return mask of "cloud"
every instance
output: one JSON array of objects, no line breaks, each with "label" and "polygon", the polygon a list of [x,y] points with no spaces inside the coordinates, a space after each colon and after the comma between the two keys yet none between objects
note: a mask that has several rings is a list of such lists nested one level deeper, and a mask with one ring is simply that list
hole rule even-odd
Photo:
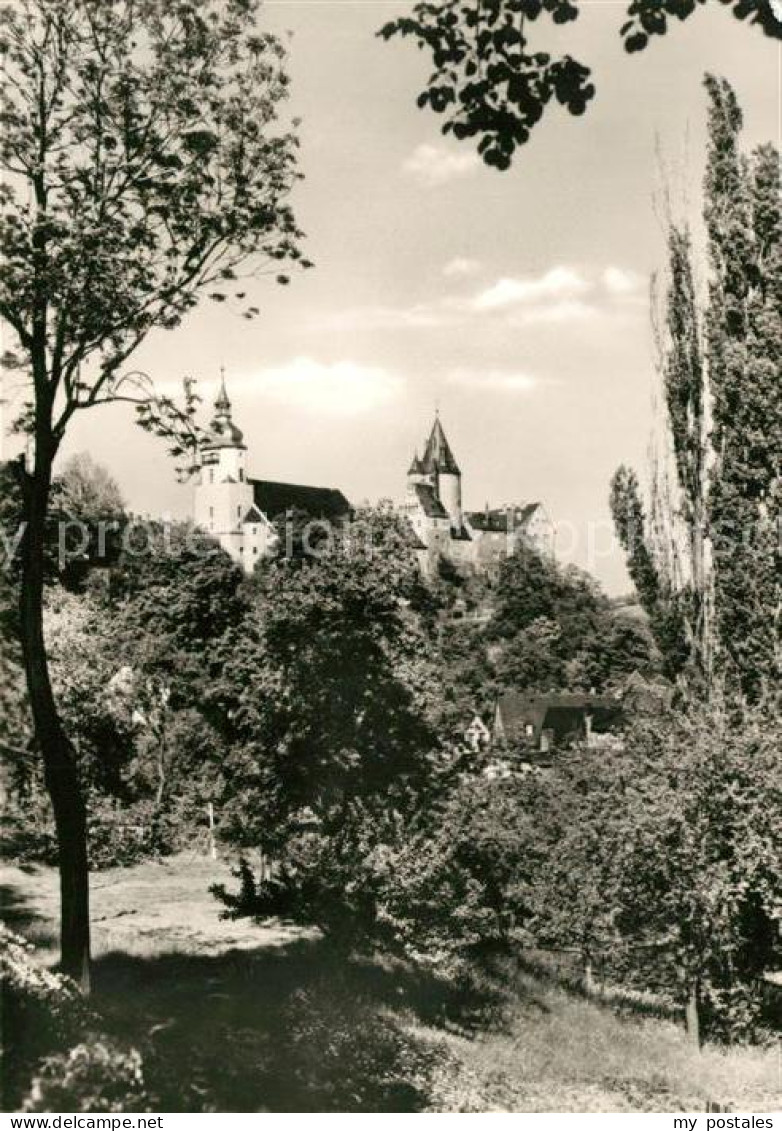
[{"label": "cloud", "polygon": [[442,274],[446,277],[464,277],[474,274],[481,269],[481,264],[479,260],[467,257],[457,256],[445,264],[442,270]]},{"label": "cloud", "polygon": [[561,325],[569,323],[581,323],[599,318],[605,312],[598,307],[589,303],[578,301],[563,301],[550,304],[539,304],[507,313],[506,322],[512,326],[549,325]]},{"label": "cloud", "polygon": [[536,376],[523,372],[513,371],[470,369],[457,368],[446,375],[446,380],[451,384],[476,390],[488,390],[512,394],[526,394],[537,388],[542,383]]},{"label": "cloud", "polygon": [[348,360],[325,363],[306,357],[298,357],[283,365],[228,377],[229,395],[257,396],[315,414],[350,417],[370,412],[399,398],[403,391],[403,382],[399,376],[379,367],[361,365]]},{"label": "cloud", "polygon": [[[457,328],[471,325],[477,327],[486,319],[512,327],[581,324],[603,318],[635,316],[636,308],[644,302],[644,278],[636,272],[611,266],[580,271],[565,265],[556,265],[537,276],[503,276],[474,294],[444,293],[431,299],[406,306],[367,305],[341,310],[327,316],[320,324],[326,328],[345,330],[375,330]],[[450,278],[468,275],[481,267],[475,260],[456,258],[443,267],[443,274]]]},{"label": "cloud", "polygon": [[577,272],[570,268],[556,265],[541,276],[520,278],[506,277],[500,278],[496,283],[480,292],[474,297],[473,306],[478,311],[496,310],[523,305],[572,298],[590,291],[590,283]]},{"label": "cloud", "polygon": [[421,143],[403,163],[403,171],[427,187],[436,187],[451,181],[471,175],[481,167],[481,162],[477,154],[469,151],[453,152],[442,146]]},{"label": "cloud", "polygon": [[645,280],[640,274],[631,270],[627,270],[613,266],[607,266],[602,275],[602,281],[605,288],[610,294],[620,296],[635,294],[644,286]]},{"label": "cloud", "polygon": [[382,305],[370,305],[346,308],[329,314],[319,321],[318,325],[326,329],[347,330],[423,329],[441,326],[444,321],[444,310],[441,303],[420,303],[405,307],[398,307]]}]

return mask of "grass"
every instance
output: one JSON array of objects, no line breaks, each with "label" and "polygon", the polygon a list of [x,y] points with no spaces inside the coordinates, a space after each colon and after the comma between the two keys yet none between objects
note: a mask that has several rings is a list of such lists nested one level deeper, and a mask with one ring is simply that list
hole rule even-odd
[{"label": "grass", "polygon": [[[111,1034],[153,1049],[158,1066],[154,1089],[167,1110],[268,1111],[558,1111],[599,1112],[704,1110],[709,1099],[734,1110],[762,1112],[779,1107],[781,1084],[778,1050],[692,1050],[679,1026],[658,1019],[620,1015],[529,973],[519,972],[502,1026],[469,1030],[451,1016],[443,986],[389,963],[348,961],[332,952],[316,934],[279,922],[264,925],[219,919],[219,907],[207,890],[211,883],[230,881],[225,864],[182,856],[171,861],[100,873],[93,878],[94,968],[95,1001]],[[50,868],[5,868],[2,883],[4,915],[10,926],[38,943],[45,961],[55,959],[56,875]]]}]

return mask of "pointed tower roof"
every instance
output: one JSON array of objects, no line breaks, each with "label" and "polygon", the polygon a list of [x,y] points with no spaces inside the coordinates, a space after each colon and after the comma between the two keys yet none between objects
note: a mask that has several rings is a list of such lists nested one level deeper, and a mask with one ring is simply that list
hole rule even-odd
[{"label": "pointed tower roof", "polygon": [[423,474],[424,471],[422,463],[418,456],[418,452],[416,450],[414,457],[408,470],[408,475],[419,474]]},{"label": "pointed tower roof", "polygon": [[423,469],[425,473],[437,472],[457,475],[461,474],[446,437],[437,412],[425,450],[423,460]]},{"label": "pointed tower roof", "polygon": [[230,415],[231,404],[227,394],[225,379],[225,372],[224,367],[221,367],[221,381],[219,393],[215,401],[215,408],[218,414]]},{"label": "pointed tower roof", "polygon": [[219,393],[214,403],[215,410],[206,443],[202,447],[211,449],[231,447],[244,448],[243,434],[239,428],[233,423],[231,413],[231,403],[227,394],[224,369],[221,368],[221,381]]}]

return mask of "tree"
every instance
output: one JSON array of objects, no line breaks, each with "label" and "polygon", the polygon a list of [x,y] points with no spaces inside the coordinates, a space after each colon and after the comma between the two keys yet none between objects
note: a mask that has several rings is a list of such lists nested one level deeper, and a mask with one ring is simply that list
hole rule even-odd
[{"label": "tree", "polygon": [[[706,76],[709,103],[709,137],[704,212],[709,258],[708,297],[705,303],[697,291],[689,231],[669,221],[669,266],[664,318],[658,334],[667,449],[652,470],[653,514],[645,514],[636,473],[620,467],[610,487],[612,515],[640,600],[647,612],[670,674],[687,672],[692,685],[709,694],[715,678],[748,699],[758,699],[778,681],[782,660],[779,644],[780,565],[777,530],[782,499],[782,385],[777,357],[782,329],[782,244],[780,240],[778,158],[772,146],[761,146],[748,162],[740,152],[741,110],[727,81]],[[669,491],[664,470],[669,449],[673,465],[673,491]]]},{"label": "tree", "polygon": [[705,83],[709,98],[709,140],[704,207],[711,268],[706,326],[706,346],[712,406],[714,464],[708,490],[708,515],[712,546],[716,651],[715,660],[722,673],[753,699],[777,682],[782,671],[779,630],[782,595],[778,530],[782,500],[782,378],[778,357],[782,331],[782,239],[780,235],[778,153],[770,146],[761,146],[747,163],[738,145],[743,118],[734,91],[725,80],[706,75]]},{"label": "tree", "polygon": [[617,470],[611,481],[610,504],[614,524],[620,544],[625,552],[628,570],[642,607],[647,614],[654,638],[663,660],[663,673],[670,679],[674,679],[683,671],[691,655],[687,639],[682,597],[674,588],[671,580],[655,555],[650,525],[641,497],[637,474],[623,465]]},{"label": "tree", "polygon": [[779,727],[772,716],[762,711],[737,716],[719,704],[675,720],[667,727],[642,728],[632,739],[626,754],[633,760],[624,776],[623,833],[616,843],[618,868],[615,892],[618,931],[631,943],[667,943],[675,963],[672,993],[688,1010],[689,1029],[697,1040],[706,1032],[720,1039],[751,1036],[759,1020],[758,979],[773,966],[776,942],[773,920],[781,894],[782,861]]},{"label": "tree", "polygon": [[563,567],[523,543],[503,564],[497,586],[495,606],[486,632],[499,686],[515,690],[529,688],[549,691],[554,688],[605,689],[635,670],[650,671],[657,663],[647,633],[629,627],[613,610],[593,578],[574,567]]},{"label": "tree", "polygon": [[[554,59],[547,51],[534,51],[529,27],[545,12],[558,26],[576,20],[579,14],[578,0],[420,0],[409,14],[388,22],[379,33],[387,41],[395,36],[412,37],[420,48],[431,52],[434,69],[416,103],[446,117],[441,131],[458,139],[479,138],[478,149],[487,165],[503,170],[510,167],[516,148],[527,143],[532,131],[554,99],[575,115],[583,114],[596,92],[589,67],[567,55]],[[706,0],[630,0],[620,34],[629,54],[644,49],[653,36],[666,33],[669,19],[686,20]],[[770,37],[782,38],[782,26],[771,0],[722,0],[738,19],[749,21]]]},{"label": "tree", "polygon": [[295,177],[296,137],[278,124],[279,105],[288,90],[283,51],[275,37],[255,30],[255,0],[142,0],[73,0],[23,0],[0,11],[0,49],[3,59],[1,167],[6,177],[0,199],[0,312],[19,340],[15,363],[30,379],[30,401],[20,423],[35,442],[33,464],[22,476],[26,528],[22,545],[21,630],[29,698],[57,827],[60,852],[63,969],[88,986],[89,932],[86,815],[74,758],[52,694],[43,631],[44,541],[55,457],[74,413],[116,400],[134,403],[140,424],[168,438],[175,455],[193,445],[191,387],[183,407],[156,393],[145,375],[127,373],[124,363],[151,329],[174,329],[207,290],[220,302],[238,291],[237,270],[264,262],[277,271],[284,262],[300,259],[297,230],[287,198]]},{"label": "tree", "polygon": [[371,856],[403,833],[404,820],[431,790],[442,755],[432,723],[434,703],[441,690],[429,638],[422,626],[418,604],[425,596],[408,534],[390,510],[362,512],[348,528],[332,535],[330,550],[311,557],[277,558],[255,572],[251,585],[254,608],[237,636],[225,638],[222,652],[224,709],[233,727],[231,752],[224,769],[226,789],[221,805],[223,834],[241,849],[255,849],[276,860],[274,881],[262,875],[260,889],[245,912],[283,913],[316,923],[332,934],[365,940],[371,933],[374,911]]}]

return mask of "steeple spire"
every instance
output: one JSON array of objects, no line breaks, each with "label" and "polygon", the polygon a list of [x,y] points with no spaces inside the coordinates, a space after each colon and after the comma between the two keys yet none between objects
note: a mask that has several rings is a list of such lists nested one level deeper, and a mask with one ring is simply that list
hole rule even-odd
[{"label": "steeple spire", "polygon": [[218,415],[226,415],[230,417],[231,404],[227,394],[225,378],[225,369],[222,365],[220,368],[220,389],[215,402],[215,407]]},{"label": "steeple spire", "polygon": [[208,438],[205,447],[213,448],[218,447],[245,447],[241,430],[235,426],[232,420],[231,405],[227,392],[224,366],[220,367],[220,388],[214,404],[214,413]]},{"label": "steeple spire", "polygon": [[428,474],[433,472],[457,475],[461,474],[446,437],[440,419],[438,406],[436,410],[435,419],[426,447],[422,463],[424,472]]}]

